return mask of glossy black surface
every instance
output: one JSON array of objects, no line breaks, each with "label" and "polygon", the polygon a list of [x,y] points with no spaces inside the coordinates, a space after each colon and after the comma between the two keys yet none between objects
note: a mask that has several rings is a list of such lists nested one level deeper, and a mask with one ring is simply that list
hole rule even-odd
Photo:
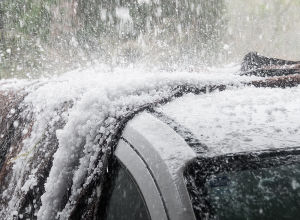
[{"label": "glossy black surface", "polygon": [[186,183],[197,219],[290,219],[300,219],[300,184],[300,155],[299,148],[285,150],[267,151],[252,153],[245,153],[230,155],[226,155],[213,158],[198,158],[187,166],[184,174]]}]

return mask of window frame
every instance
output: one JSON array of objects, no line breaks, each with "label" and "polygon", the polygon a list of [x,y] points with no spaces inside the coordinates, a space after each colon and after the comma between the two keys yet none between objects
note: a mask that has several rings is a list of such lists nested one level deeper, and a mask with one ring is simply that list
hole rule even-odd
[{"label": "window frame", "polygon": [[106,180],[103,184],[102,194],[100,197],[99,208],[97,213],[98,219],[103,219],[106,214],[106,208],[108,204],[113,185],[117,175],[118,171],[118,164],[124,168],[129,175],[131,179],[137,187],[143,200],[147,210],[151,219],[156,219],[167,220],[169,219],[164,205],[162,197],[154,179],[151,174],[146,164],[140,157],[137,152],[132,149],[125,141],[121,139],[109,163],[108,170]]}]

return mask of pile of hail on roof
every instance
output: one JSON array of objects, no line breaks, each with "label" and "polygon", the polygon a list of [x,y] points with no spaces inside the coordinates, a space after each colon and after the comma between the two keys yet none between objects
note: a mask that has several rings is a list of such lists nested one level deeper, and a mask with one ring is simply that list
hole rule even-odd
[{"label": "pile of hail on roof", "polygon": [[28,80],[0,80],[0,219],[25,218],[54,219],[67,217],[76,209],[82,209],[83,216],[91,216],[97,203],[98,196],[101,192],[101,183],[109,161],[109,156],[118,142],[125,124],[137,113],[149,108],[161,105],[189,93],[198,94],[208,93],[217,90],[225,90],[229,88],[250,87],[294,87],[300,85],[299,62],[286,61],[263,57],[255,53],[249,53],[244,60],[240,71],[239,67],[198,71],[169,72],[163,71],[146,72],[142,69],[127,68],[117,69],[113,71],[108,67],[98,66],[85,70],[75,71],[50,79]]}]

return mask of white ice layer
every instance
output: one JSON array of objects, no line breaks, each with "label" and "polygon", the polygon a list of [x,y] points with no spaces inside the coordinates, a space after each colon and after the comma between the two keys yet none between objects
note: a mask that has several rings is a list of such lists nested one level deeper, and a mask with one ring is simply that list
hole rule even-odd
[{"label": "white ice layer", "polygon": [[[20,106],[22,118],[33,119],[33,125],[25,125],[23,145],[17,156],[10,161],[13,165],[13,171],[9,184],[0,198],[10,201],[8,205],[0,204],[0,219],[10,219],[17,210],[20,204],[20,197],[37,184],[37,172],[44,157],[48,156],[51,139],[49,135],[53,132],[58,141],[58,148],[53,157],[53,164],[45,185],[45,192],[41,198],[42,204],[35,214],[40,219],[53,219],[57,218],[66,219],[79,194],[92,178],[95,171],[94,163],[100,151],[105,152],[103,136],[109,138],[105,141],[110,141],[109,136],[113,133],[117,123],[116,119],[141,106],[161,99],[170,96],[172,88],[178,85],[188,84],[200,87],[209,84],[237,84],[241,81],[250,80],[249,78],[235,75],[237,68],[202,72],[166,72],[160,71],[146,72],[141,68],[116,69],[112,71],[109,67],[99,65],[86,70],[74,71],[55,78],[33,81],[22,81],[16,80],[0,81],[1,90],[18,92],[22,90],[26,96]],[[69,189],[70,195],[69,201],[59,213],[63,197]],[[64,126],[56,131],[54,127],[58,122],[63,122]],[[48,142],[41,144],[41,140],[47,140]],[[299,120],[299,116],[295,116],[295,121]],[[36,161],[38,154],[41,161]],[[25,136],[29,130],[31,135]],[[205,96],[205,100],[211,96]],[[292,106],[296,109],[296,103]],[[280,110],[278,110],[276,114],[280,114]],[[287,114],[283,111],[283,115]]]},{"label": "white ice layer", "polygon": [[176,100],[159,109],[192,131],[200,141],[208,146],[209,150],[208,154],[212,155],[236,152],[267,149],[272,148],[279,148],[300,146],[300,86],[293,88],[280,89],[278,88],[255,88],[251,87],[239,89],[235,89],[201,95],[194,95],[190,94]]}]

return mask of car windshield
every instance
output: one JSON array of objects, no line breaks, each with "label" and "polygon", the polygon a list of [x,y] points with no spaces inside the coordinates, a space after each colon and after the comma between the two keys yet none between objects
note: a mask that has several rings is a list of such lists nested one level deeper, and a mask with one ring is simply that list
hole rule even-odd
[{"label": "car windshield", "polygon": [[197,219],[248,219],[300,219],[300,165],[298,152],[285,152],[284,154],[277,152],[267,153],[265,152],[261,154],[253,154],[233,155],[207,159],[199,158],[189,165],[185,172],[186,183]]},{"label": "car windshield", "polygon": [[294,164],[284,165],[276,167],[253,170],[248,170],[236,172],[224,172],[208,177],[205,186],[208,196],[208,200],[217,219],[273,219],[300,219],[300,166],[299,162]]}]

